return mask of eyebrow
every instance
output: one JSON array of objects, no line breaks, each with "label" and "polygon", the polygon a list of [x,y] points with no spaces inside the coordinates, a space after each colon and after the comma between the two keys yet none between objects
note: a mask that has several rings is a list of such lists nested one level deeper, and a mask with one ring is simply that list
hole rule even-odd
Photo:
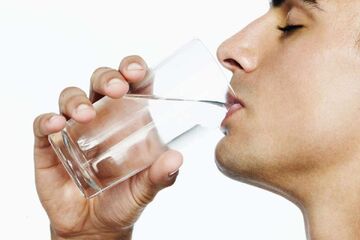
[{"label": "eyebrow", "polygon": [[[271,0],[270,4],[271,4],[272,7],[279,7],[284,4],[287,0]],[[310,5],[314,7],[319,8],[319,5],[317,0],[302,0],[303,3]]]}]

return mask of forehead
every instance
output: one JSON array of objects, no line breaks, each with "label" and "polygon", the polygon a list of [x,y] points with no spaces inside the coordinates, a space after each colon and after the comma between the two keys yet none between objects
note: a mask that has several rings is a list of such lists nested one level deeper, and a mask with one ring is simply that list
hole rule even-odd
[{"label": "forehead", "polygon": [[329,16],[326,17],[331,17],[334,21],[339,20],[332,17],[343,14],[344,15],[350,15],[353,19],[353,16],[359,17],[360,7],[360,0],[270,0],[270,4],[272,8],[278,8],[284,6],[293,6],[291,5],[303,6],[309,9],[315,9],[319,10]]}]

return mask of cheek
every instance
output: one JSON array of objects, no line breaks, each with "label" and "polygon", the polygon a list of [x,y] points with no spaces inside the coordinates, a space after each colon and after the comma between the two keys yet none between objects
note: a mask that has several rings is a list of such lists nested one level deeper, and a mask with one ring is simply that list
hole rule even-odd
[{"label": "cheek", "polygon": [[[238,147],[229,149],[243,158],[247,152],[257,155],[258,159],[274,160],[279,161],[293,159],[306,158],[310,160],[319,156],[334,155],[334,151],[341,152],[347,149],[350,144],[356,144],[360,138],[360,125],[356,123],[360,116],[360,76],[357,59],[352,56],[343,55],[344,50],[327,50],[321,51],[313,49],[308,49],[298,54],[288,50],[285,55],[279,56],[268,64],[269,69],[264,69],[253,76],[251,88],[253,94],[248,98],[249,108],[244,112],[241,120],[230,133],[239,137],[238,141],[235,137],[230,142]],[[317,51],[317,55],[312,54]]]},{"label": "cheek", "polygon": [[[289,50],[286,57],[288,69],[279,69],[277,79],[273,79],[272,87],[262,88],[267,97],[275,96],[267,103],[263,103],[266,107],[259,114],[259,121],[264,120],[268,117],[268,121],[263,121],[262,125],[272,134],[274,141],[284,147],[286,153],[292,157],[302,157],[306,155],[308,159],[327,158],[345,157],[349,148],[356,149],[360,139],[360,128],[356,121],[360,118],[360,82],[359,59],[348,53],[350,49],[316,49],[304,51],[294,59],[290,59],[293,54]],[[308,53],[316,51],[317,55]]]},{"label": "cheek", "polygon": [[[308,74],[303,71],[299,66],[295,67],[290,63],[291,58],[287,57],[287,64],[281,63],[280,59],[270,66],[281,66],[275,69],[273,68],[261,72],[262,76],[257,76],[256,95],[252,100],[253,104],[248,113],[248,121],[246,121],[246,132],[252,135],[252,140],[256,145],[260,145],[262,150],[276,154],[275,152],[279,152],[283,153],[289,149],[288,146],[297,139],[302,137],[302,135],[308,132],[308,126],[311,124],[314,110],[316,107],[317,95],[313,90],[313,84]],[[245,126],[239,126],[239,131]],[[282,68],[285,64],[287,67]]]},{"label": "cheek", "polygon": [[324,155],[327,154],[328,158],[333,158],[337,156],[341,158],[345,158],[344,154],[347,154],[349,149],[357,149],[360,141],[360,128],[358,122],[360,118],[360,80],[352,74],[357,71],[346,66],[341,66],[331,62],[328,64],[334,68],[327,68],[331,69],[331,73],[325,69],[320,69],[319,71],[322,77],[317,83],[317,98],[314,107],[311,122],[309,125],[309,131],[313,140],[313,144],[323,151]]}]

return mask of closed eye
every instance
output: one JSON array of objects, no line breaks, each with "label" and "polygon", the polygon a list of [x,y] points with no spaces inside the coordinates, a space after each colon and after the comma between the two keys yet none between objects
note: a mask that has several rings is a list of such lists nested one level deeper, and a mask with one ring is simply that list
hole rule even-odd
[{"label": "closed eye", "polygon": [[294,32],[299,29],[303,28],[305,26],[301,25],[287,25],[284,27],[278,26],[278,30],[282,31],[284,35],[287,35]]}]

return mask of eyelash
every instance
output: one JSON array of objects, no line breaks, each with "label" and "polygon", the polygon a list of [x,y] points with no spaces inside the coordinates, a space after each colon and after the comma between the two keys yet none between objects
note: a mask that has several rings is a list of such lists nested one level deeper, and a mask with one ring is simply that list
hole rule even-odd
[{"label": "eyelash", "polygon": [[284,27],[278,26],[278,30],[282,31],[284,35],[287,35],[292,33],[295,32],[295,31],[300,29],[303,28],[303,25],[288,25]]}]

